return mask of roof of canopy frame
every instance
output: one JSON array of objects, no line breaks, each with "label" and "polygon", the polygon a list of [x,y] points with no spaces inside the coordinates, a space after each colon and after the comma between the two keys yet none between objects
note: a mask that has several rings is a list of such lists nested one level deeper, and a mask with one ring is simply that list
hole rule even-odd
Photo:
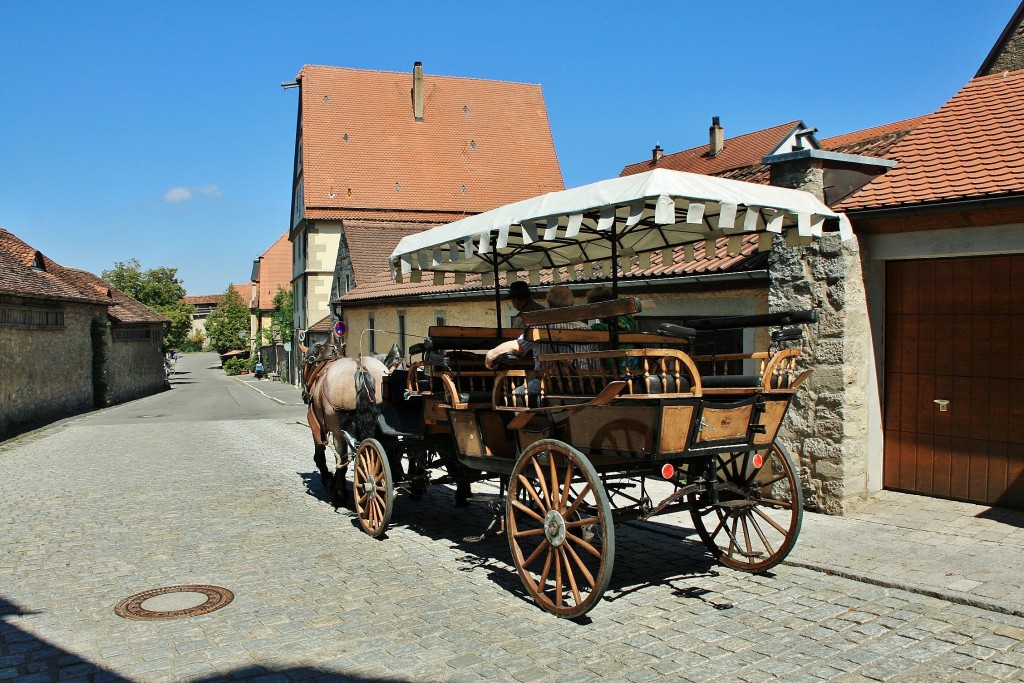
[{"label": "roof of canopy frame", "polygon": [[[838,231],[844,239],[853,236],[849,221],[807,192],[657,168],[650,172],[611,179],[517,202],[402,238],[390,259],[392,274],[396,281],[419,281],[421,271],[432,271],[436,282],[446,272],[484,274],[507,270],[530,271],[587,263],[610,263],[611,259],[638,257],[642,261],[660,250],[664,263],[672,261],[672,247],[729,237],[739,242],[753,233],[762,233],[762,246],[769,247],[771,233],[785,235],[789,245],[808,243],[826,231]],[[692,246],[683,249],[684,259],[693,260]]]}]

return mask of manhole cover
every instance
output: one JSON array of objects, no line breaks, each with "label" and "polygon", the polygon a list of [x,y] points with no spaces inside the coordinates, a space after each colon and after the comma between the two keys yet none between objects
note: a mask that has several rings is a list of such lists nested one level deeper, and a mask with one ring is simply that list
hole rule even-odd
[{"label": "manhole cover", "polygon": [[178,585],[149,590],[129,597],[118,603],[114,609],[115,613],[121,617],[139,620],[169,620],[205,614],[221,608],[232,602],[234,595],[229,589],[211,585]]}]

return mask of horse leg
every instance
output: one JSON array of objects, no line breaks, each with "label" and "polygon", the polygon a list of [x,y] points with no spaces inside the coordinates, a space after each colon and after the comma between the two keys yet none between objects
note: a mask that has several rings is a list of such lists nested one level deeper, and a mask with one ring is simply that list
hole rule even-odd
[{"label": "horse leg", "polygon": [[[336,468],[334,476],[334,487],[332,491],[332,499],[336,508],[343,506],[346,502],[348,489],[346,485],[346,477],[348,466],[348,462],[351,457],[351,453],[346,453],[349,457],[343,462],[340,456],[336,453]],[[347,451],[349,449],[349,445],[346,439],[341,439]]]},{"label": "horse leg", "polygon": [[314,462],[319,472],[322,484],[325,490],[329,493],[331,490],[333,475],[328,469],[326,463],[326,439],[321,426],[315,415],[312,403],[309,408],[307,417],[314,441]]}]

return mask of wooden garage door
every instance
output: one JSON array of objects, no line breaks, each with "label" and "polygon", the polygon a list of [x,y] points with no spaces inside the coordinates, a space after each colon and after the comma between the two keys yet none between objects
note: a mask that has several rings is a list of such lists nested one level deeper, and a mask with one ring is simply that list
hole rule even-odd
[{"label": "wooden garage door", "polygon": [[[886,273],[885,430],[883,483],[885,488],[1024,509],[1024,255],[1007,256],[888,262]],[[936,400],[949,400],[947,412],[943,412]]]}]

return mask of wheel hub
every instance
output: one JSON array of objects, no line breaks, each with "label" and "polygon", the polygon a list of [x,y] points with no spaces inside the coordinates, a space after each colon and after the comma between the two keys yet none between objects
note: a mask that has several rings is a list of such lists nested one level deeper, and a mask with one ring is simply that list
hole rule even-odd
[{"label": "wheel hub", "polygon": [[375,497],[376,493],[376,483],[372,477],[369,477],[363,484],[363,489],[368,495],[371,500]]},{"label": "wheel hub", "polygon": [[561,514],[556,510],[551,510],[545,515],[544,522],[544,531],[547,541],[553,546],[559,546],[565,541],[566,535],[566,528],[565,521]]}]

